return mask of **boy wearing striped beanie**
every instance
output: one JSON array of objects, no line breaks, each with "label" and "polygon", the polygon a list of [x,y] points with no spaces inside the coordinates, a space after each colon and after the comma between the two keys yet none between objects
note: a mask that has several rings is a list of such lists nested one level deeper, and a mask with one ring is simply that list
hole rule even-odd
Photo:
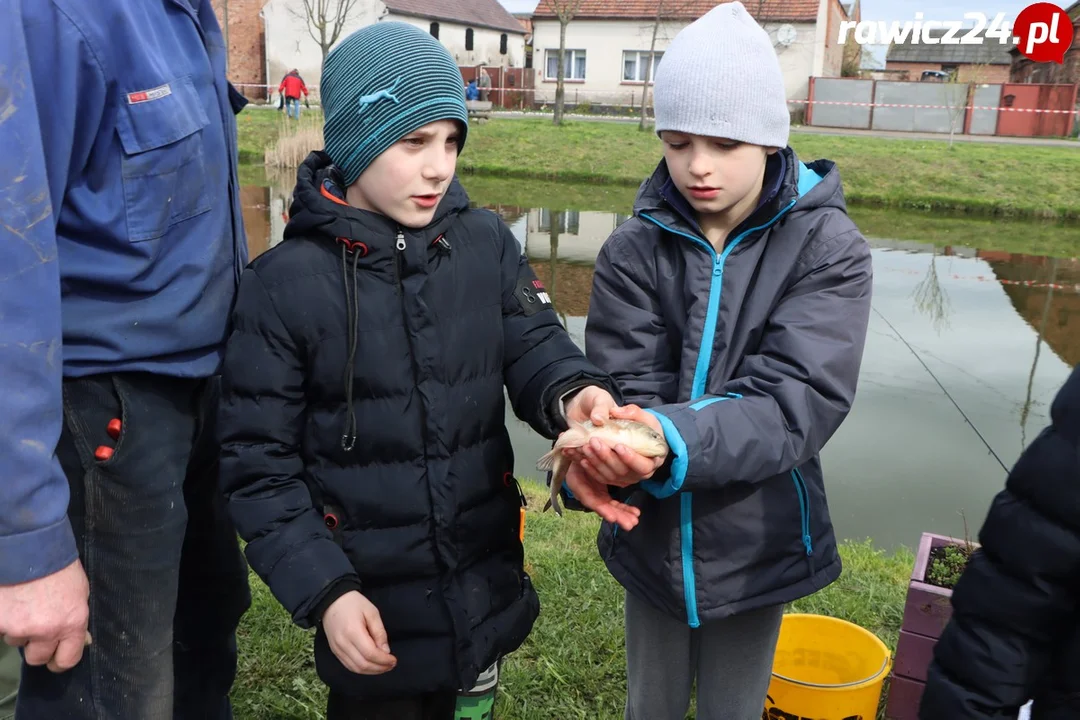
[{"label": "boy wearing striped beanie", "polygon": [[[614,381],[585,359],[564,328],[511,232],[494,212],[472,208],[454,172],[468,129],[462,77],[452,57],[434,38],[409,24],[386,22],[365,27],[348,37],[326,57],[322,77],[325,151],[313,152],[300,167],[283,242],[254,260],[242,277],[223,369],[221,481],[251,565],[300,627],[316,627],[315,662],[320,677],[329,687],[328,720],[490,718],[499,660],[522,644],[539,612],[539,600],[523,565],[523,496],[514,477],[514,458],[504,419],[504,390],[518,416],[551,440],[572,421],[604,422],[614,404]],[[605,495],[598,513],[632,528],[637,514]]]}]

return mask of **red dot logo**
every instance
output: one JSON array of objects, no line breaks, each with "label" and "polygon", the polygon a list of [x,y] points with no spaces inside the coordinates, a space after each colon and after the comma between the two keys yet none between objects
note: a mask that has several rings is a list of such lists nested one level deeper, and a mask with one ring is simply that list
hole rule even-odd
[{"label": "red dot logo", "polygon": [[1013,27],[1013,35],[1020,51],[1024,56],[1036,62],[1054,62],[1062,65],[1066,52],[1072,44],[1074,33],[1072,22],[1067,13],[1060,7],[1048,2],[1039,2],[1026,7],[1019,13]]}]

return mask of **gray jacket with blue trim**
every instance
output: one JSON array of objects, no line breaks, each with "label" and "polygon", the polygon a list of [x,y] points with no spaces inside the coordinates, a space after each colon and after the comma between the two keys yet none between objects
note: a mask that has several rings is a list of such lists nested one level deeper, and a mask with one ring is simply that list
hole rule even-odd
[{"label": "gray jacket with blue trim", "polygon": [[651,479],[623,492],[628,502],[642,508],[640,524],[628,533],[603,523],[597,545],[611,573],[628,591],[692,626],[755,608],[787,602],[819,590],[839,577],[841,566],[825,496],[819,452],[843,421],[853,403],[870,312],[872,273],[869,246],[847,214],[838,171],[832,161],[820,160],[804,165],[788,147],[769,158],[761,205],[748,219],[732,231],[721,253],[714,250],[698,228],[687,203],[673,186],[663,161],[638,192],[633,218],[619,227],[603,246],[597,262],[585,337],[587,357],[616,378],[627,402],[639,404],[659,417],[672,451],[668,463]]}]

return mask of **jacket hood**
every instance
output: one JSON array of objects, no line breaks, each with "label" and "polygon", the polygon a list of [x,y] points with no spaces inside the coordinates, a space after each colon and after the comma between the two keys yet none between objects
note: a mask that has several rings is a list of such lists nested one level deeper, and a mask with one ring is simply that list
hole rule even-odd
[{"label": "jacket hood", "polygon": [[419,237],[430,243],[442,233],[459,213],[469,208],[468,195],[455,176],[448,187],[430,224],[422,228],[406,228],[384,215],[350,206],[345,201],[345,189],[342,174],[324,151],[314,151],[304,161],[297,171],[297,182],[290,205],[288,222],[284,231],[284,240],[299,239],[323,239],[353,247],[362,242],[371,260],[393,254],[395,239],[399,231],[410,237]]},{"label": "jacket hood", "polygon": [[345,200],[345,188],[342,175],[325,152],[316,151],[311,153],[300,167],[290,209],[290,217],[284,232],[284,240],[321,241],[341,254],[343,285],[347,314],[348,354],[345,360],[345,395],[347,399],[346,416],[342,437],[343,450],[352,451],[357,438],[357,421],[354,404],[353,385],[358,345],[357,319],[360,312],[359,273],[390,267],[399,286],[401,282],[401,257],[406,246],[404,238],[418,239],[425,245],[433,245],[463,210],[470,206],[467,195],[455,177],[451,182],[430,223],[418,229],[404,227],[385,215],[352,207]]},{"label": "jacket hood", "polygon": [[[827,207],[836,208],[846,213],[846,206],[838,171],[833,161],[821,159],[805,164],[800,161],[792,148],[786,147],[769,157],[766,168],[763,194],[758,208],[728,235],[733,238],[749,229],[766,226],[782,214]],[[703,237],[690,205],[675,187],[665,161],[661,159],[653,174],[641,184],[634,203],[634,215],[646,214],[655,222]]]}]

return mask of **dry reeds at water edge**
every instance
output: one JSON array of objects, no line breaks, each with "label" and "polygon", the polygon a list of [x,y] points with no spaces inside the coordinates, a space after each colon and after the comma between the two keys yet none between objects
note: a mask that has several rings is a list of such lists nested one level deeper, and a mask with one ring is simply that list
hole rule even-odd
[{"label": "dry reeds at water edge", "polygon": [[324,149],[321,113],[307,112],[299,120],[286,118],[284,114],[280,120],[279,138],[265,149],[264,162],[266,166],[293,169],[297,168],[312,151]]}]

